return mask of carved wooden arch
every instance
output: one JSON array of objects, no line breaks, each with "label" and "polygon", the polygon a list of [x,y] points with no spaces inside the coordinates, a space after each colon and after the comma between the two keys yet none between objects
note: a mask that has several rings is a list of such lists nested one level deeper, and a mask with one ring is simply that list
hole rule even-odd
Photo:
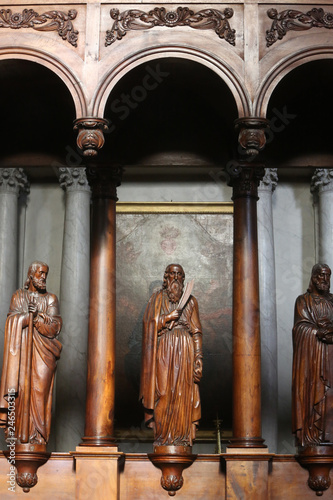
[{"label": "carved wooden arch", "polygon": [[333,46],[330,47],[326,46],[316,46],[318,47],[308,48],[298,51],[284,59],[268,73],[259,90],[258,95],[254,103],[254,110],[255,116],[266,118],[267,110],[270,99],[274,91],[282,79],[293,70],[298,67],[312,61],[326,59],[333,59]]},{"label": "carved wooden arch", "polygon": [[38,49],[15,47],[0,47],[0,60],[11,59],[19,59],[34,62],[47,68],[59,77],[64,82],[72,97],[75,107],[77,117],[86,116],[87,110],[86,99],[79,81],[72,71],[57,59],[51,55]]},{"label": "carved wooden arch", "polygon": [[240,77],[228,64],[205,51],[189,47],[179,46],[157,46],[136,52],[121,62],[106,74],[97,90],[93,99],[92,112],[93,116],[103,117],[107,100],[112,90],[125,74],[138,66],[153,60],[168,58],[181,58],[191,60],[207,67],[216,73],[227,85],[234,97],[238,112],[239,117],[250,115],[251,103],[250,97],[243,82]]}]

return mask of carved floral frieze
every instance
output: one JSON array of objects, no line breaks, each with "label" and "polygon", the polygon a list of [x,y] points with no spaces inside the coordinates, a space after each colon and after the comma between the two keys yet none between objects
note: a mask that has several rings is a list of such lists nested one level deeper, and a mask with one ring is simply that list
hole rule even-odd
[{"label": "carved floral frieze", "polygon": [[38,31],[58,31],[59,36],[64,40],[66,40],[75,47],[77,47],[78,31],[75,30],[72,22],[77,16],[77,11],[72,9],[68,11],[68,15],[60,11],[49,11],[42,14],[39,14],[32,9],[25,9],[20,13],[12,13],[12,9],[0,9],[0,28],[9,28],[13,29],[28,28],[32,28]]},{"label": "carved floral frieze", "polygon": [[231,28],[228,20],[232,17],[234,12],[232,8],[227,8],[222,11],[214,9],[205,9],[195,12],[187,7],[179,7],[174,11],[167,11],[163,6],[146,12],[136,9],[132,9],[121,12],[117,9],[111,9],[110,15],[114,22],[111,29],[106,32],[105,46],[109,46],[117,40],[121,40],[129,30],[144,30],[156,27],[167,27],[172,28],[182,26],[187,26],[195,29],[208,30],[214,30],[217,35],[232,45],[235,45],[235,30]]},{"label": "carved floral frieze", "polygon": [[291,9],[285,10],[279,13],[276,9],[272,8],[267,11],[268,17],[274,20],[270,29],[266,31],[266,36],[267,48],[274,44],[277,40],[281,40],[287,33],[289,31],[301,31],[308,30],[312,28],[320,28],[333,29],[333,13],[326,12],[321,8],[314,8],[306,13]]}]

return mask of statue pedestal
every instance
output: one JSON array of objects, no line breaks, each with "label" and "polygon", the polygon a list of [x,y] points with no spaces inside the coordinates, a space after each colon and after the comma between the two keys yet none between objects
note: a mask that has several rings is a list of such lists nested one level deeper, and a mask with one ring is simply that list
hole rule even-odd
[{"label": "statue pedestal", "polygon": [[154,446],[154,453],[148,455],[149,458],[154,465],[160,469],[162,473],[161,482],[161,486],[167,491],[170,496],[174,496],[179,489],[183,486],[183,478],[182,473],[184,469],[190,467],[196,458],[196,455],[192,455],[192,446]]},{"label": "statue pedestal", "polygon": [[16,478],[16,483],[22,488],[24,492],[29,492],[32,487],[36,485],[38,481],[37,470],[40,466],[44,465],[52,454],[46,451],[46,445],[26,443],[15,443],[15,456],[11,455],[9,451],[3,451],[6,458],[14,459],[17,471]]},{"label": "statue pedestal", "polygon": [[331,443],[324,444],[316,446],[311,446],[299,447],[296,458],[301,465],[309,471],[308,487],[315,491],[317,496],[322,496],[324,491],[325,491],[331,486],[330,471],[333,466],[333,444]]}]

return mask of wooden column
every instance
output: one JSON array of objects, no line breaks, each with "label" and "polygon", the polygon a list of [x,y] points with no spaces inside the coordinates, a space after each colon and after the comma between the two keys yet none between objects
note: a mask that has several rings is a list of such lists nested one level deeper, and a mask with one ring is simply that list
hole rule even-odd
[{"label": "wooden column", "polygon": [[114,169],[92,168],[87,170],[88,179],[92,189],[92,222],[91,231],[92,235],[91,248],[90,281],[90,308],[88,342],[86,418],[85,423],[85,433],[81,446],[110,446],[114,441],[113,435],[114,429],[115,370],[116,301],[116,200],[116,188],[120,183],[120,171]]},{"label": "wooden column", "polygon": [[231,173],[231,183],[233,187],[234,215],[234,247],[233,270],[233,434],[232,447],[256,448],[264,446],[261,436],[261,404],[260,335],[258,255],[257,226],[257,189],[264,172],[262,167],[243,162],[245,164],[238,164]]}]

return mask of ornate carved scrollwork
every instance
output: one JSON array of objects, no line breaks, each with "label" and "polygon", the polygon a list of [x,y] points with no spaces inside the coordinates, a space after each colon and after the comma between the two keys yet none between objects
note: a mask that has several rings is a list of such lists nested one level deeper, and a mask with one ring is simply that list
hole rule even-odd
[{"label": "ornate carved scrollwork", "polygon": [[49,11],[42,14],[39,14],[32,9],[25,9],[20,13],[15,13],[13,14],[11,9],[0,9],[0,28],[7,28],[17,29],[22,28],[32,28],[38,31],[58,31],[59,36],[64,40],[66,40],[75,47],[77,47],[78,31],[75,30],[71,21],[77,17],[77,11],[73,9],[69,10],[67,16],[64,12],[58,11]]},{"label": "ornate carved scrollwork", "polygon": [[195,29],[212,29],[220,38],[225,40],[232,45],[235,45],[235,30],[231,29],[228,21],[233,15],[233,8],[227,8],[222,12],[215,9],[204,9],[195,13],[187,7],[179,7],[174,11],[167,12],[164,7],[159,8],[157,7],[147,13],[143,11],[135,9],[131,9],[120,13],[118,9],[111,9],[110,14],[114,22],[111,29],[106,32],[105,46],[109,46],[117,40],[121,40],[129,30],[144,30],[160,26],[172,28],[178,26],[188,26]]},{"label": "ornate carved scrollwork", "polygon": [[320,28],[333,29],[333,13],[326,12],[321,8],[314,8],[306,13],[291,9],[285,10],[279,13],[276,9],[272,8],[267,11],[268,18],[274,19],[270,30],[266,30],[266,36],[267,48],[274,44],[277,40],[281,40],[287,33],[289,31],[301,31],[308,30],[315,27]]},{"label": "ornate carved scrollwork", "polygon": [[99,149],[101,149],[105,141],[103,131],[107,130],[109,122],[105,119],[101,118],[89,118],[79,118],[74,121],[74,130],[78,130],[77,144],[79,148],[83,151],[83,156],[96,156]]}]

